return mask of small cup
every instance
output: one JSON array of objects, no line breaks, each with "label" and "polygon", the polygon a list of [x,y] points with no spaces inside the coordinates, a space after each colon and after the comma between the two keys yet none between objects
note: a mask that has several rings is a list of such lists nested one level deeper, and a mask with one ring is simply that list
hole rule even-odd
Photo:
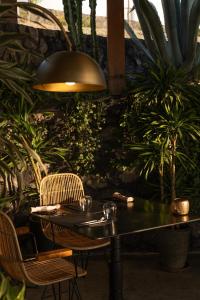
[{"label": "small cup", "polygon": [[107,201],[104,205],[103,203],[103,210],[104,218],[107,220],[114,220],[116,217],[117,207],[115,203],[111,201],[108,202]]},{"label": "small cup", "polygon": [[87,211],[92,205],[92,197],[88,195],[86,195],[80,199],[80,206],[82,211]]}]

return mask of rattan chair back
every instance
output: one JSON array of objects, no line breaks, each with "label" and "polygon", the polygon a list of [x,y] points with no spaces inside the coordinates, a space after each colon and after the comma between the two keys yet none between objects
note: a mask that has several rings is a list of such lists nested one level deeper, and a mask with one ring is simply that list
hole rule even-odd
[{"label": "rattan chair back", "polygon": [[81,180],[76,174],[70,173],[58,173],[60,174],[56,174],[48,175],[42,179],[40,187],[40,205],[51,205],[61,203],[69,203],[80,200],[80,198],[84,196],[84,192],[83,185]]},{"label": "rattan chair back", "polygon": [[19,245],[18,240],[15,229],[10,219],[5,213],[1,212],[0,213],[0,263],[4,270],[12,277],[21,281],[25,280],[26,277],[23,262],[22,256]]},{"label": "rattan chair back", "polygon": [[[81,180],[76,174],[70,173],[60,173],[58,174],[48,175],[42,179],[40,187],[40,205],[66,204],[71,202],[78,201],[84,196],[84,192],[83,185]],[[108,239],[98,240],[94,240],[81,235],[61,226],[51,224],[47,221],[41,221],[41,223],[44,234],[47,238],[60,245],[71,249],[80,251],[83,250],[90,250],[108,246],[110,242]]]},{"label": "rattan chair back", "polygon": [[4,212],[0,212],[0,262],[1,266],[4,270],[8,274],[14,279],[38,285],[47,285],[61,282],[67,280],[75,280],[76,277],[81,277],[86,275],[86,271],[77,266],[75,269],[75,265],[65,259],[58,257],[49,258],[41,261],[36,258],[32,260],[28,261],[23,261],[23,260],[15,229],[11,220]]}]

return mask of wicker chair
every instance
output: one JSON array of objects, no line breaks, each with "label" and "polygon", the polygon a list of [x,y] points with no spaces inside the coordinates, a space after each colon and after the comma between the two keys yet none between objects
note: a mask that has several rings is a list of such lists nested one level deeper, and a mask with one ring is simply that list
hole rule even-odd
[{"label": "wicker chair", "polygon": [[[45,286],[52,285],[53,288],[55,283],[59,283],[59,298],[60,296],[60,283],[64,281],[68,281],[72,284],[73,288],[73,292],[69,290],[69,298],[72,299],[75,292],[78,299],[80,299],[80,293],[79,293],[76,281],[76,276],[81,277],[86,275],[86,271],[80,268],[75,268],[74,264],[61,257],[57,256],[57,252],[47,254],[49,255],[39,255],[35,259],[27,261],[23,260],[17,237],[16,231],[10,218],[4,213],[0,211],[0,262],[1,266],[8,275],[12,278],[21,282],[29,283],[41,286]],[[72,255],[72,251],[70,249],[67,255]],[[55,292],[54,297],[56,298]]]},{"label": "wicker chair", "polygon": [[[62,173],[58,174],[48,175],[42,179],[40,187],[40,205],[51,205],[61,203],[69,203],[80,200],[80,198],[84,196],[84,191],[82,182],[80,178],[76,175],[72,173]],[[43,231],[46,237],[58,244],[64,247],[79,251],[85,251],[97,249],[110,245],[110,239],[94,240],[90,239],[74,232],[68,229],[60,228],[58,226],[54,226],[54,233],[53,235],[51,227],[47,224],[43,227]]]}]

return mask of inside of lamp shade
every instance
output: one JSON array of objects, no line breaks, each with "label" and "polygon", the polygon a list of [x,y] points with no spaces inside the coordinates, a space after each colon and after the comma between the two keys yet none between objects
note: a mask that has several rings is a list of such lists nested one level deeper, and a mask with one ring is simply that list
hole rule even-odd
[{"label": "inside of lamp shade", "polygon": [[76,84],[76,82],[65,82],[65,84],[71,86]]},{"label": "inside of lamp shade", "polygon": [[100,91],[105,89],[105,86],[103,85],[88,84],[71,82],[64,82],[62,83],[53,83],[37,84],[33,86],[34,89],[46,91],[55,92],[79,92],[96,91]]}]

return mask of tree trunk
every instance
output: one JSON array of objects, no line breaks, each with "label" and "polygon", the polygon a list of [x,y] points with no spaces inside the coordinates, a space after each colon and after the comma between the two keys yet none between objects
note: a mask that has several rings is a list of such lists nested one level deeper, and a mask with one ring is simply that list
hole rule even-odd
[{"label": "tree trunk", "polygon": [[171,201],[173,201],[176,197],[176,163],[175,165],[176,161],[176,138],[175,138],[171,140],[171,173],[170,171],[171,175]]},{"label": "tree trunk", "polygon": [[163,163],[159,168],[160,185],[160,192],[161,202],[164,202],[164,174]]}]

